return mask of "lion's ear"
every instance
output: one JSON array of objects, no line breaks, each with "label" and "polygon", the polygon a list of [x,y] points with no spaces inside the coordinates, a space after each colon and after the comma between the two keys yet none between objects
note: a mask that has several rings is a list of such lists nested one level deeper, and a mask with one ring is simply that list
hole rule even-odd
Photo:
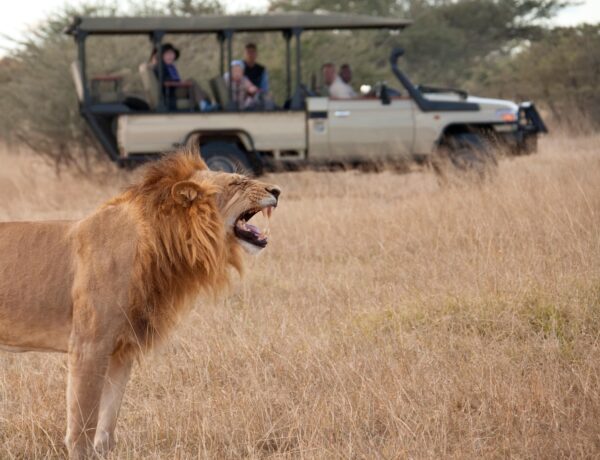
[{"label": "lion's ear", "polygon": [[200,135],[196,133],[191,135],[187,141],[186,146],[187,151],[190,153],[197,156],[201,156],[200,147]]},{"label": "lion's ear", "polygon": [[200,144],[201,138],[200,134],[195,133],[190,136],[186,143],[185,149],[187,153],[199,159],[202,166],[198,169],[206,170],[208,168],[202,157],[200,149]]},{"label": "lion's ear", "polygon": [[174,200],[179,204],[184,207],[189,207],[195,200],[201,196],[202,192],[200,185],[195,182],[191,181],[180,181],[172,186],[171,190],[171,194]]}]

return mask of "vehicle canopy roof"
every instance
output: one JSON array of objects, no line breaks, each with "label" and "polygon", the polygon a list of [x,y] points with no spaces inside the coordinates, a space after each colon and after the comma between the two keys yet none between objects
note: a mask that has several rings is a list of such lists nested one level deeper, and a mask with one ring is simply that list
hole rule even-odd
[{"label": "vehicle canopy roof", "polygon": [[66,29],[64,33],[75,35],[79,32],[90,34],[143,34],[158,31],[169,33],[217,33],[228,30],[240,32],[264,32],[296,29],[305,30],[358,29],[401,29],[410,25],[412,21],[400,18],[389,18],[350,14],[289,12],[258,15],[211,15],[183,17],[75,17],[71,25]]}]

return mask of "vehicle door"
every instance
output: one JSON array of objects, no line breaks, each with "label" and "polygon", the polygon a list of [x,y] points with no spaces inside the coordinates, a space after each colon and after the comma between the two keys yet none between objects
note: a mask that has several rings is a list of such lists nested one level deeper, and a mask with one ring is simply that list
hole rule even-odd
[{"label": "vehicle door", "polygon": [[409,155],[412,151],[414,139],[414,104],[410,98],[401,96],[389,98],[387,105],[378,97],[359,97],[352,99],[329,99],[327,112],[329,153],[332,159],[349,160],[375,160],[396,159]]}]

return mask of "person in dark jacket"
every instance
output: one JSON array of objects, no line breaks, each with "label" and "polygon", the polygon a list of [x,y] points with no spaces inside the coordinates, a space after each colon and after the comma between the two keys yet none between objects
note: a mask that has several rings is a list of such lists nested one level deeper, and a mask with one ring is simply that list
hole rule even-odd
[{"label": "person in dark jacket", "polygon": [[253,43],[249,43],[245,46],[244,61],[244,76],[247,78],[265,95],[269,93],[269,82],[268,73],[265,67],[256,62],[257,58],[257,46]]}]

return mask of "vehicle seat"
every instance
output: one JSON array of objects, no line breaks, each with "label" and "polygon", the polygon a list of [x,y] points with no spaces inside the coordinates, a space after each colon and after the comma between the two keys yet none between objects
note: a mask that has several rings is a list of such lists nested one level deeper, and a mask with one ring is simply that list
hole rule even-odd
[{"label": "vehicle seat", "polygon": [[231,105],[228,88],[224,78],[222,76],[213,77],[209,82],[211,90],[213,93],[215,100],[220,106],[223,110],[227,108]]},{"label": "vehicle seat", "polygon": [[[145,62],[139,65],[139,71],[146,96],[146,97],[150,106],[154,111],[157,108],[160,97],[160,92],[159,83],[152,66],[149,62]],[[192,103],[189,98],[190,97],[184,98],[177,97],[175,102],[177,110],[190,110],[192,107]]]},{"label": "vehicle seat", "polygon": [[152,109],[156,109],[158,105],[159,97],[159,85],[151,65],[149,63],[145,62],[139,65],[139,71],[146,97],[149,104]]},{"label": "vehicle seat", "polygon": [[105,89],[107,85],[101,81],[97,81],[93,78],[90,79],[91,84],[90,95],[92,102],[97,103],[105,104],[114,103],[121,103],[124,97],[121,91],[121,81],[113,82],[109,83],[114,86],[109,90]]}]

